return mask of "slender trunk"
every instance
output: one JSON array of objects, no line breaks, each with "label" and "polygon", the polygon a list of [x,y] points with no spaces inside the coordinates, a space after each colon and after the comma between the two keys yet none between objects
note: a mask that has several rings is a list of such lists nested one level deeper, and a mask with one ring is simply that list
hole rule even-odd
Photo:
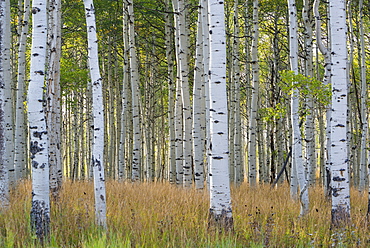
[{"label": "slender trunk", "polygon": [[203,189],[204,185],[204,177],[203,173],[204,161],[205,152],[201,133],[202,131],[202,118],[204,118],[205,104],[203,104],[204,98],[202,94],[204,91],[204,75],[205,75],[203,63],[203,41],[204,43],[202,16],[203,0],[199,1],[200,8],[198,11],[198,28],[197,33],[196,56],[196,62],[194,74],[193,99],[193,153],[194,169],[195,185],[197,189]]},{"label": "slender trunk", "polygon": [[104,115],[102,85],[102,79],[100,75],[98,55],[98,48],[95,17],[95,9],[92,0],[84,0],[88,41],[88,51],[89,65],[92,88],[93,131],[92,152],[92,163],[94,180],[95,210],[95,214],[97,223],[104,228],[107,228],[106,217],[106,195],[105,186],[104,163]]},{"label": "slender trunk", "polygon": [[[176,89],[176,85],[174,81],[174,70],[173,49],[174,51],[173,42],[174,42],[173,37],[173,31],[172,33],[173,25],[172,16],[166,12],[165,17],[166,22],[165,29],[165,42],[166,48],[167,68],[168,86],[169,90],[168,92],[169,96],[168,113],[169,137],[169,179],[171,183],[176,183],[176,139],[175,133],[176,135],[175,126],[175,103]],[[171,11],[171,0],[166,0],[166,8],[167,12]]]},{"label": "slender trunk", "polygon": [[26,151],[27,147],[26,142],[27,132],[25,124],[25,110],[24,106],[25,100],[25,88],[26,66],[26,44],[29,26],[30,4],[30,0],[24,0],[24,12],[22,20],[21,30],[19,42],[18,53],[18,67],[16,93],[15,120],[15,133],[14,137],[15,141],[14,168],[14,181],[21,179],[25,174],[25,170],[27,162],[26,155]]},{"label": "slender trunk", "polygon": [[257,142],[256,144],[257,136],[257,119],[259,87],[259,73],[258,50],[258,38],[259,34],[258,15],[259,8],[258,7],[258,0],[253,0],[253,20],[252,43],[252,53],[251,51],[252,59],[252,96],[250,112],[249,137],[248,165],[249,167],[249,182],[252,187],[256,186],[257,174]]},{"label": "slender trunk", "polygon": [[[316,33],[317,45],[320,51],[324,57],[324,63],[325,71],[323,81],[324,84],[327,85],[331,83],[331,60],[330,53],[328,48],[324,46],[322,39],[321,30],[321,18],[319,12],[319,6],[320,0],[315,0],[314,5],[314,14],[316,21]],[[324,189],[327,196],[330,195],[330,168],[329,159],[331,152],[331,137],[330,133],[331,131],[330,127],[331,123],[330,122],[332,110],[330,103],[329,106],[326,106],[326,154],[324,174]]]},{"label": "slender trunk", "polygon": [[[291,98],[291,109],[292,131],[292,162],[295,167],[297,173],[297,177],[299,186],[299,198],[301,205],[301,209],[300,216],[305,215],[308,211],[309,204],[307,183],[306,170],[303,163],[302,154],[302,140],[300,131],[299,118],[299,93],[298,89],[294,89]],[[289,10],[289,25],[290,59],[291,69],[294,73],[298,74],[298,53],[297,24],[297,18],[295,0],[288,0]]]},{"label": "slender trunk", "polygon": [[133,1],[128,0],[125,2],[128,16],[129,43],[129,50],[130,72],[130,77],[132,97],[132,109],[133,129],[133,133],[132,168],[132,180],[137,181],[141,180],[141,168],[142,164],[141,157],[141,139],[140,112],[140,108],[139,104],[140,98],[139,83],[138,62],[136,49],[135,38],[135,31],[134,27],[135,19],[134,14]]},{"label": "slender trunk", "polygon": [[[315,142],[315,135],[314,104],[311,93],[307,95],[305,104],[307,113],[305,127],[306,154],[306,168],[308,172],[307,179],[310,185],[314,184],[315,177],[316,173],[316,165]],[[305,51],[305,75],[310,78],[313,78],[313,51],[312,47],[313,43],[312,18],[312,0],[304,0],[303,16],[305,32],[304,33],[304,37],[305,41],[304,45]]]},{"label": "slender trunk", "polygon": [[9,126],[8,105],[12,104],[9,101],[11,93],[10,89],[11,81],[10,49],[11,44],[10,39],[11,34],[10,29],[10,2],[7,0],[2,0],[0,3],[0,208],[2,209],[9,206],[9,173],[8,173],[13,161],[8,159],[12,157],[8,155],[13,153],[11,143],[9,139],[9,133],[14,130]]},{"label": "slender trunk", "polygon": [[360,173],[359,178],[360,182],[359,185],[361,190],[364,190],[367,179],[366,175],[368,174],[367,169],[367,151],[368,125],[368,120],[367,122],[368,114],[367,108],[368,96],[366,74],[366,60],[365,62],[366,57],[365,44],[364,38],[365,34],[364,32],[363,15],[363,0],[359,0],[359,5],[360,37],[360,54],[361,76],[361,113],[360,111],[361,117],[361,132],[360,163],[359,168],[360,166]]},{"label": "slender trunk", "polygon": [[61,45],[61,0],[54,0],[50,2],[49,9],[49,28],[50,32],[49,37],[49,62],[47,86],[48,98],[47,120],[48,128],[47,126],[49,137],[49,152],[50,174],[50,189],[54,198],[58,198],[59,191],[62,185],[62,160],[60,147],[61,139],[61,134],[60,119],[61,115],[60,106],[61,95],[60,88],[60,67]]}]

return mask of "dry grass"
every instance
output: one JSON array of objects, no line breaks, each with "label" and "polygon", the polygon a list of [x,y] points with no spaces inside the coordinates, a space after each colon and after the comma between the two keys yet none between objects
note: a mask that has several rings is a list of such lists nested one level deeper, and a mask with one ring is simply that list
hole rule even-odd
[{"label": "dry grass", "polygon": [[[325,199],[322,188],[318,187],[313,188],[310,193],[311,209],[307,217],[299,219],[299,204],[290,199],[289,188],[283,184],[276,189],[272,189],[267,185],[251,189],[245,183],[241,187],[232,189],[233,210],[235,227],[233,233],[221,233],[212,231],[208,227],[208,205],[209,198],[207,192],[190,189],[182,189],[166,183],[148,183],[136,184],[111,181],[107,182],[107,207],[109,232],[105,233],[94,225],[94,213],[93,186],[91,182],[74,182],[66,181],[58,203],[53,203],[51,210],[52,231],[50,247],[334,247],[369,247],[370,236],[366,220],[367,195],[352,190],[352,224],[346,230],[330,230],[330,204]],[[11,206],[8,210],[0,214],[0,247],[34,247],[35,238],[30,235],[29,220],[29,214],[31,199],[31,185],[28,180],[20,184],[17,190],[12,193]]]}]

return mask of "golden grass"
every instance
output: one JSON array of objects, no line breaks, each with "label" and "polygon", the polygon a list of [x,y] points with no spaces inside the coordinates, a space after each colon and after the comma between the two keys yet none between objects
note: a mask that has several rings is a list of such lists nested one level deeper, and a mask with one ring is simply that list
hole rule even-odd
[{"label": "golden grass", "polygon": [[[121,183],[114,181],[107,181],[107,205],[108,233],[104,232],[94,225],[93,183],[89,182],[77,182],[65,181],[58,203],[51,203],[51,239],[49,247],[334,247],[369,247],[370,236],[366,221],[367,195],[352,189],[351,195],[351,208],[352,225],[343,230],[330,230],[330,204],[324,197],[322,188],[318,186],[310,190],[310,213],[305,218],[298,218],[300,204],[290,199],[289,187],[282,185],[275,189],[271,189],[268,184],[252,188],[245,184],[232,189],[232,198],[234,222],[234,231],[230,233],[213,232],[208,226],[209,197],[207,192],[193,189],[184,189],[165,183]],[[30,234],[29,217],[31,198],[31,182],[23,181],[11,195],[11,205],[9,209],[0,214],[0,247],[35,247],[35,237]]]}]

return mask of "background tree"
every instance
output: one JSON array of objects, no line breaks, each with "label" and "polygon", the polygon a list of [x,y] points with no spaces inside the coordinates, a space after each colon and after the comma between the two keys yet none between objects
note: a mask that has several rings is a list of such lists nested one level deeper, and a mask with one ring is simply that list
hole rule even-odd
[{"label": "background tree", "polygon": [[93,102],[92,106],[93,116],[93,138],[92,157],[91,161],[93,169],[94,179],[95,210],[97,223],[104,228],[107,228],[106,217],[106,198],[105,185],[104,162],[103,158],[104,150],[104,113],[102,89],[102,80],[99,68],[98,51],[98,47],[96,31],[95,14],[95,9],[92,0],[85,0],[84,2],[86,14],[86,22],[88,38],[88,51],[89,65],[92,88],[92,96]]}]

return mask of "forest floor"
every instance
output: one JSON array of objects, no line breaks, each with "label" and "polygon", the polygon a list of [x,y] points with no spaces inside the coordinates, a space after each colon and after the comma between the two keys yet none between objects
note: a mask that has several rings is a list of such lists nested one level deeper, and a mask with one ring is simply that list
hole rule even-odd
[{"label": "forest floor", "polygon": [[[208,227],[209,196],[207,192],[181,188],[165,183],[121,183],[114,181],[107,181],[107,209],[108,231],[103,231],[94,224],[93,184],[89,182],[76,182],[66,181],[62,189],[59,201],[51,204],[51,228],[50,243],[45,247],[159,247],[264,247],[370,247],[370,230],[366,221],[367,201],[367,194],[351,190],[351,212],[352,222],[348,227],[340,230],[330,228],[330,202],[325,199],[323,189],[318,186],[310,189],[310,213],[305,217],[299,218],[299,203],[291,199],[288,186],[284,185],[271,189],[269,185],[263,185],[253,189],[244,184],[236,188],[232,188],[232,202],[234,222],[234,231],[225,232]],[[37,247],[36,238],[30,233],[31,181],[23,181],[11,195],[11,206],[0,214],[0,247]]]}]

